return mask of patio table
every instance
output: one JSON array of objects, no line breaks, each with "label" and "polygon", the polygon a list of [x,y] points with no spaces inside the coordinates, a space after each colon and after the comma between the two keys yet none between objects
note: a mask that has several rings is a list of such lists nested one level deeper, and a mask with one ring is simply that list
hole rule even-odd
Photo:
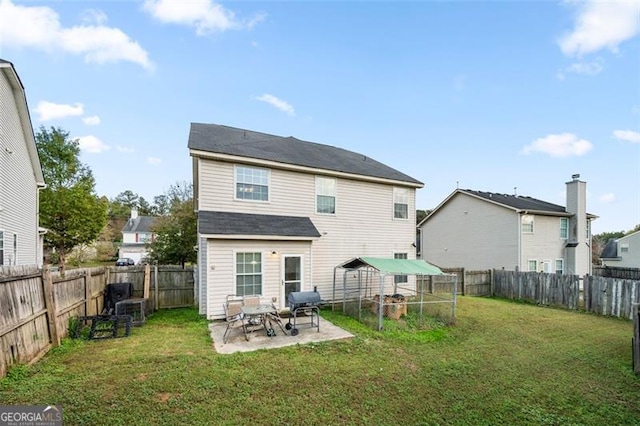
[{"label": "patio table", "polygon": [[[251,324],[252,322],[257,323],[258,320],[263,326],[268,336],[272,336],[276,334],[273,332],[272,321],[275,321],[285,335],[287,334],[275,306],[271,304],[262,304],[260,305],[250,305],[242,306],[241,310],[247,319],[247,323]],[[266,326],[268,322],[269,327]]]}]

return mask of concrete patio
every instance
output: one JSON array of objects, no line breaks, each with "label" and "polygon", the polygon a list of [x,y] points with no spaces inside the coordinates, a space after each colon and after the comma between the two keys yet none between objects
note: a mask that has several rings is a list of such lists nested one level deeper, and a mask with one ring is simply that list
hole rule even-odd
[{"label": "concrete patio", "polygon": [[[270,349],[302,344],[350,338],[354,336],[350,333],[334,325],[320,316],[319,330],[315,327],[311,327],[309,321],[309,317],[301,317],[297,323],[297,328],[300,333],[296,336],[291,336],[289,329],[285,335],[278,326],[274,324],[276,335],[272,337],[268,337],[264,329],[257,329],[249,334],[249,341],[246,341],[243,333],[241,329],[236,329],[232,331],[228,339],[227,344],[223,343],[223,337],[227,324],[225,321],[214,321],[209,324],[209,329],[214,345],[216,351],[221,354],[229,354],[237,352],[248,352],[263,349]],[[288,322],[288,318],[282,318],[283,326]]]}]

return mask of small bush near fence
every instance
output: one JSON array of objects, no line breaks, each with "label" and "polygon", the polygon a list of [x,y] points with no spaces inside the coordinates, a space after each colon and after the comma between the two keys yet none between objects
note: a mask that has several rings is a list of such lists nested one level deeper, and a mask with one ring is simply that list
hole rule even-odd
[{"label": "small bush near fence", "polygon": [[183,269],[178,267],[155,266],[118,268],[114,267],[91,268],[68,271],[63,275],[33,266],[0,267],[0,377],[4,376],[10,365],[28,363],[38,359],[52,347],[60,344],[61,339],[68,335],[70,323],[79,316],[92,316],[101,314],[104,308],[104,289],[108,283],[131,282],[133,286],[133,297],[147,297],[149,311],[167,308],[194,306],[194,268]]}]

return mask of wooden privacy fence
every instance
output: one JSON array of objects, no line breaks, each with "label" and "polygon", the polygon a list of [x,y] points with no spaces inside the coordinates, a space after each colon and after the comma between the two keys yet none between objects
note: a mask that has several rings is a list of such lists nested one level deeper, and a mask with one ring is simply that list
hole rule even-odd
[{"label": "wooden privacy fence", "polygon": [[[467,270],[464,268],[441,268],[441,270],[447,274],[453,274],[457,276],[457,294],[475,296],[491,296],[492,270]],[[453,292],[453,287],[454,283],[450,277],[440,276],[418,276],[418,286],[422,286],[427,292],[435,294],[443,293],[450,294]]]},{"label": "wooden privacy fence", "polygon": [[493,295],[509,299],[530,301],[542,305],[562,306],[568,309],[578,309],[580,297],[579,276],[575,275],[560,275],[547,273],[493,270]]},{"label": "wooden privacy fence", "polygon": [[592,271],[593,275],[611,278],[616,278],[636,280],[640,280],[640,268],[621,267],[603,266],[593,266]]},{"label": "wooden privacy fence", "polygon": [[4,376],[9,366],[16,363],[28,363],[37,360],[53,346],[57,346],[67,334],[69,319],[73,317],[99,315],[104,309],[104,289],[108,283],[132,282],[134,291],[133,297],[148,297],[148,311],[169,308],[194,306],[194,269],[168,266],[140,267],[102,267],[67,271],[63,276],[57,272],[51,272],[49,268],[41,269],[35,266],[0,267],[0,377]]},{"label": "wooden privacy fence", "polygon": [[632,312],[634,323],[634,336],[632,342],[632,349],[633,369],[636,374],[640,375],[640,304],[635,303],[632,308]]},{"label": "wooden privacy fence", "polygon": [[633,319],[633,305],[640,302],[640,281],[632,280],[591,276],[586,275],[584,281],[584,300],[585,310],[601,315]]}]

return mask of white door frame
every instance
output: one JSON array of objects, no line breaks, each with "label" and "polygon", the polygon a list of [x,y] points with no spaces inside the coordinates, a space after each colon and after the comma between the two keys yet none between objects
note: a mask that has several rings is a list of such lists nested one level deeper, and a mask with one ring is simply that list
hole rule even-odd
[{"label": "white door frame", "polygon": [[282,258],[280,276],[280,309],[288,307],[285,292],[285,266],[287,258],[298,258],[300,263],[300,272],[299,283],[300,281],[299,291],[302,291],[304,288],[304,254],[282,254]]}]

